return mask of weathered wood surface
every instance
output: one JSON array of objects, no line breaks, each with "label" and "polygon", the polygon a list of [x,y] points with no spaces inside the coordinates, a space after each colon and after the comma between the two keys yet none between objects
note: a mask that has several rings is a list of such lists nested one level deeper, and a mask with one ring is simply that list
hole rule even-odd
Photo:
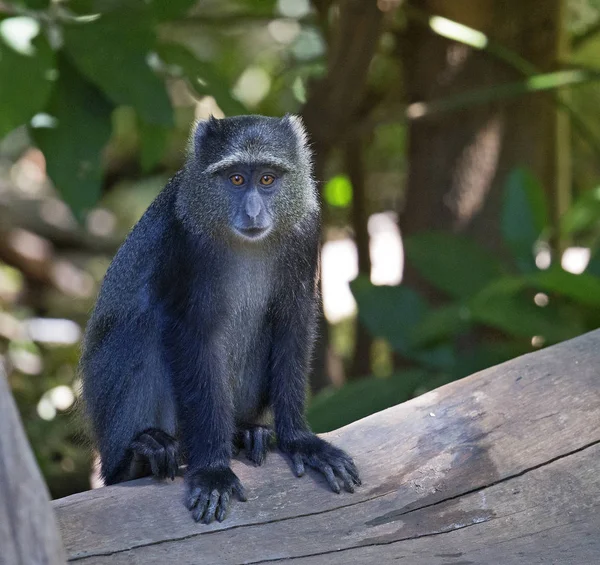
[{"label": "weathered wood surface", "polygon": [[600,564],[600,330],[565,343],[520,358],[446,386],[327,435],[354,455],[365,481],[355,494],[333,494],[315,474],[295,479],[285,459],[273,453],[264,467],[256,469],[243,461],[234,461],[234,468],[247,488],[249,500],[245,503],[236,502],[224,523],[207,526],[195,524],[183,507],[181,478],[173,484],[141,480],[68,497],[54,503],[70,561],[86,564],[144,564],[159,563],[246,564],[289,562],[296,564],[403,563],[420,565],[509,564]]},{"label": "weathered wood surface", "polygon": [[0,365],[0,565],[58,565],[66,562],[56,521],[50,505],[48,492],[26,438],[3,370]]}]

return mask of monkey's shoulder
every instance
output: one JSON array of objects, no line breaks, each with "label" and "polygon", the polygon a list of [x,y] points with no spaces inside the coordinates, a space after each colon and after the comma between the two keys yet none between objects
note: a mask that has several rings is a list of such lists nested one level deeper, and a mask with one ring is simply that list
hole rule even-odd
[{"label": "monkey's shoulder", "polygon": [[108,310],[127,311],[141,307],[150,300],[150,290],[157,270],[169,260],[168,247],[175,220],[175,197],[179,173],[167,185],[155,199],[132,229],[115,255],[106,273],[100,289],[95,311],[101,310],[104,314]]}]

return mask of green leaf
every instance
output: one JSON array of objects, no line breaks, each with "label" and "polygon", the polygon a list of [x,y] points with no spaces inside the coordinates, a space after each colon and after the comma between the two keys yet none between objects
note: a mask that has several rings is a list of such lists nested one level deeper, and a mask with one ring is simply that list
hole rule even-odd
[{"label": "green leaf", "polygon": [[184,16],[189,9],[198,1],[196,0],[176,0],[160,1],[161,0],[150,3],[154,14],[159,20],[163,21],[178,18]]},{"label": "green leaf", "polygon": [[571,206],[561,218],[560,223],[561,233],[562,237],[567,238],[575,236],[581,241],[581,239],[587,237],[592,239],[597,238],[600,231],[600,186],[593,189],[585,191],[581,197]]},{"label": "green leaf", "polygon": [[110,116],[113,107],[99,90],[87,81],[64,58],[59,61],[60,78],[47,110],[57,121],[56,127],[40,127],[32,128],[32,137],[45,155],[48,173],[60,194],[77,216],[81,218],[84,211],[93,206],[100,196],[102,175],[101,154],[111,134]]},{"label": "green leaf", "polygon": [[50,0],[24,0],[24,4],[29,8],[35,10],[44,10],[48,8],[50,3]]},{"label": "green leaf", "polygon": [[307,417],[312,429],[319,433],[326,432],[343,426],[374,413],[403,402],[412,398],[417,387],[424,386],[433,376],[424,370],[411,370],[385,378],[371,378],[349,383],[337,390],[329,389],[322,392],[310,402],[307,412]]},{"label": "green leaf", "polygon": [[595,308],[600,308],[600,280],[588,273],[575,274],[556,268],[526,276],[525,280],[531,287],[551,293],[555,293],[571,299],[580,304]]},{"label": "green leaf", "polygon": [[[53,88],[56,71],[54,54],[45,36],[37,35],[28,46],[11,45],[7,42],[8,34],[0,33],[0,139],[15,128],[26,123],[37,113],[42,111]],[[3,28],[16,24],[16,20],[30,20],[31,25],[39,25],[29,18],[7,18],[0,23]]]},{"label": "green leaf", "polygon": [[455,361],[453,348],[447,344],[442,344],[431,347],[414,347],[411,338],[412,328],[420,322],[429,310],[428,306],[421,296],[413,290],[405,286],[376,286],[369,282],[368,277],[359,277],[350,283],[351,289],[358,304],[358,314],[371,334],[386,339],[395,351],[426,366],[437,369],[450,370]]},{"label": "green leaf", "polygon": [[140,134],[140,156],[142,171],[146,173],[150,172],[161,160],[164,155],[168,140],[169,130],[162,126],[140,122],[139,126]]},{"label": "green leaf", "polygon": [[473,298],[469,304],[474,322],[475,321],[503,331],[512,336],[530,338],[534,336],[542,336],[547,342],[554,343],[576,336],[583,332],[583,326],[579,316],[571,309],[566,308],[554,301],[544,307],[536,306],[531,291],[521,290],[527,284],[524,279],[512,278],[496,281]]},{"label": "green leaf", "polygon": [[533,347],[523,340],[519,341],[484,342],[478,344],[468,355],[464,355],[459,358],[453,372],[454,378],[462,378],[473,374],[484,369],[494,366],[532,351]]},{"label": "green leaf", "polygon": [[149,67],[147,60],[155,47],[155,38],[152,29],[138,22],[134,25],[125,25],[121,16],[111,14],[91,23],[65,26],[65,49],[71,59],[82,74],[91,82],[103,90],[116,105],[131,105],[146,123],[168,126],[173,126],[173,113],[164,83]]},{"label": "green leaf", "polygon": [[411,340],[413,347],[421,347],[433,344],[443,340],[449,340],[466,331],[470,326],[470,319],[471,315],[468,305],[457,303],[439,307],[425,314],[422,320],[412,329]]},{"label": "green leaf", "polygon": [[376,286],[369,282],[368,277],[359,277],[351,282],[350,286],[358,305],[358,312],[359,316],[371,334],[386,339],[394,349],[400,352],[408,351],[410,344],[410,329],[421,320],[429,308],[424,300],[413,290],[405,286]]},{"label": "green leaf", "polygon": [[501,265],[491,254],[466,237],[442,232],[428,232],[414,235],[406,239],[405,244],[406,253],[408,259],[428,282],[452,296],[458,298],[468,298],[483,288],[502,273]]},{"label": "green leaf", "polygon": [[596,250],[591,256],[585,271],[585,275],[586,274],[596,277],[600,277],[600,250]]},{"label": "green leaf", "polygon": [[541,234],[549,226],[549,219],[546,198],[542,188],[533,175],[524,169],[516,169],[510,173],[505,188],[501,219],[501,228],[504,239],[511,250],[520,272],[533,272],[537,270],[535,262],[534,247]]},{"label": "green leaf", "polygon": [[[155,0],[151,1],[143,0],[70,0],[68,5],[69,9],[78,14],[93,14],[97,13],[104,14],[119,12],[127,14],[134,12],[145,15],[144,19],[148,21],[151,17],[157,21],[163,21],[184,16],[187,11],[198,0]],[[27,0],[30,1],[49,1],[47,0]],[[127,25],[125,21],[122,25]]]},{"label": "green leaf", "polygon": [[187,79],[190,87],[200,96],[212,95],[226,115],[246,114],[248,111],[244,105],[234,98],[231,93],[231,86],[213,64],[198,60],[194,54],[183,46],[173,43],[162,43],[157,46],[156,50],[161,60],[170,67],[173,74],[183,76]]}]

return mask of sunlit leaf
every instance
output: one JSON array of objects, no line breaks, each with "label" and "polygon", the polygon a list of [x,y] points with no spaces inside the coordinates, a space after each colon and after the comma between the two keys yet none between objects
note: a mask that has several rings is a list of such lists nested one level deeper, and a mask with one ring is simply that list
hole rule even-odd
[{"label": "sunlit leaf", "polygon": [[153,124],[169,126],[173,124],[172,108],[163,82],[151,69],[147,63],[154,48],[155,39],[151,29],[141,25],[123,25],[123,21],[116,16],[109,15],[87,24],[65,26],[65,48],[69,56],[81,72],[92,82],[104,91],[115,104],[133,106],[144,121]]},{"label": "sunlit leaf", "polygon": [[60,78],[47,110],[57,121],[56,127],[32,128],[32,136],[44,154],[47,162],[47,172],[61,195],[78,217],[97,202],[100,194],[102,176],[101,153],[111,134],[110,115],[113,107],[99,90],[87,81],[64,58],[59,65]]},{"label": "sunlit leaf", "polygon": [[27,49],[8,43],[11,39],[6,26],[10,26],[18,18],[7,18],[0,23],[0,138],[15,128],[28,122],[31,117],[42,110],[48,99],[56,78],[55,59],[54,54],[45,36],[39,35],[33,39]]},{"label": "sunlit leaf", "polygon": [[325,200],[329,205],[337,207],[348,207],[351,203],[353,194],[352,185],[348,177],[344,175],[337,175],[328,180],[323,191]]},{"label": "sunlit leaf", "polygon": [[470,297],[483,288],[502,273],[501,266],[494,256],[479,246],[473,241],[463,236],[439,232],[429,232],[411,236],[405,240],[405,248],[408,259],[424,278],[434,286],[454,297],[461,298]]},{"label": "sunlit leaf", "polygon": [[524,169],[516,169],[510,173],[505,188],[501,219],[501,228],[504,240],[511,250],[520,272],[533,272],[537,270],[535,262],[534,247],[541,234],[549,226],[549,219],[546,198],[542,188],[533,175]]}]

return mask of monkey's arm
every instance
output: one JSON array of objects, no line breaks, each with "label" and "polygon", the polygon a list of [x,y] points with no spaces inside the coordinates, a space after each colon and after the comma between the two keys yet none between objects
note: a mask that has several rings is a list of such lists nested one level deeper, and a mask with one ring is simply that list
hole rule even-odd
[{"label": "monkey's arm", "polygon": [[[219,522],[224,519],[232,493],[242,500],[246,499],[243,488],[238,478],[230,469],[231,447],[234,424],[231,395],[225,370],[225,359],[213,337],[210,321],[205,324],[206,331],[199,332],[193,318],[198,316],[198,312],[192,305],[186,313],[182,312],[175,320],[172,315],[166,318],[164,337],[165,349],[175,395],[182,446],[188,462],[186,477],[187,488],[186,505],[196,521],[211,522],[215,517]],[[210,313],[206,310],[202,312],[203,317],[210,319]],[[195,301],[186,301],[182,304],[193,305]]]},{"label": "monkey's arm", "polygon": [[339,477],[347,491],[354,492],[354,485],[360,485],[359,474],[353,461],[344,451],[328,443],[311,432],[304,416],[306,388],[306,378],[315,332],[317,304],[318,299],[316,289],[312,283],[316,276],[316,257],[311,263],[311,271],[301,281],[286,299],[279,302],[286,305],[279,308],[273,320],[273,340],[270,364],[270,399],[274,411],[276,432],[280,449],[291,457],[296,475],[303,476],[305,464],[324,474],[332,490],[340,492]]}]

